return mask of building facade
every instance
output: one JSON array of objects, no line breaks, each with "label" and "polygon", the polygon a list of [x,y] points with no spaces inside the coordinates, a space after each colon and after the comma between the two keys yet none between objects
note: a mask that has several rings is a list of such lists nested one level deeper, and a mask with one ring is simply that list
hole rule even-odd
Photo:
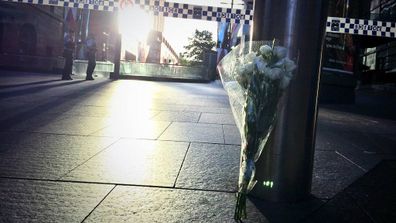
[{"label": "building facade", "polygon": [[[322,66],[322,73],[320,91],[320,101],[327,103],[354,103],[356,89],[360,87],[367,86],[390,84],[396,84],[396,38],[330,33],[326,33]],[[328,16],[374,20],[375,21],[396,22],[396,0],[329,0]]]},{"label": "building facade", "polygon": [[57,7],[30,5],[32,4],[20,4],[4,2],[0,2],[0,66],[5,67],[21,69],[34,69],[46,71],[51,71],[55,70],[62,65],[63,41],[63,17],[64,15],[63,8]]}]

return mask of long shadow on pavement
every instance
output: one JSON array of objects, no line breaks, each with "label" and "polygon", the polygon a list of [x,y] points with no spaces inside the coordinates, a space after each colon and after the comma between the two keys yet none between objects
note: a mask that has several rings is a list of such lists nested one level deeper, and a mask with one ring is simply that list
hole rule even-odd
[{"label": "long shadow on pavement", "polygon": [[[11,127],[33,117],[41,115],[42,112],[50,110],[62,105],[63,104],[71,100],[60,100],[56,97],[55,99],[45,104],[38,106],[26,111],[17,114],[0,122],[0,130],[7,130]],[[84,100],[86,95],[96,89],[100,88],[104,85],[111,83],[111,80],[97,83],[88,86],[83,89],[67,94],[61,97],[68,98],[79,99],[81,100],[72,100],[75,102],[69,106],[77,103],[82,100]],[[80,83],[86,81],[72,81],[74,82],[69,82],[55,85],[39,87],[40,88],[34,88],[34,91],[38,91],[43,90],[50,88]],[[18,95],[29,94],[33,90],[28,90],[22,91],[23,90],[15,92]],[[44,125],[50,122],[51,119],[46,120],[48,121],[41,123]],[[52,118],[54,119],[57,117],[55,116]],[[7,92],[4,93],[8,96]],[[17,96],[15,95],[9,95],[12,96]],[[1,93],[0,96],[1,99]]]},{"label": "long shadow on pavement", "polygon": [[308,200],[294,203],[290,203],[274,202],[265,201],[252,197],[249,198],[249,199],[263,215],[267,218],[269,222],[274,223],[291,223],[298,222],[305,217],[311,213],[317,210],[324,204],[325,204],[325,200],[322,200],[312,196]]},{"label": "long shadow on pavement", "polygon": [[383,160],[375,167],[338,194],[319,209],[300,221],[309,223],[320,222],[330,223],[334,222],[341,223],[357,222],[362,223],[396,222],[396,160]]},{"label": "long shadow on pavement", "polygon": [[41,86],[33,87],[25,89],[17,90],[14,91],[0,92],[0,99],[2,99],[17,96],[30,94],[35,93],[53,88],[58,87],[64,86],[77,84],[85,82],[84,80],[80,80],[76,81],[64,82],[58,84]]},{"label": "long shadow on pavement", "polygon": [[26,83],[19,84],[3,85],[5,86],[0,85],[0,89],[14,88],[19,87],[27,86],[32,85],[37,85],[49,83],[55,82],[59,82],[63,80],[57,79],[55,80],[51,80],[41,81]]}]

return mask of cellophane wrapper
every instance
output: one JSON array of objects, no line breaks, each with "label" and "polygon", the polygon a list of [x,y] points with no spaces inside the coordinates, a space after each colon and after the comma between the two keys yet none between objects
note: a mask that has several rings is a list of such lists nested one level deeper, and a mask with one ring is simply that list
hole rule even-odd
[{"label": "cellophane wrapper", "polygon": [[266,144],[271,133],[281,106],[280,100],[284,92],[287,88],[292,78],[292,73],[296,66],[294,62],[287,57],[287,49],[283,47],[275,45],[275,41],[254,41],[238,45],[220,61],[217,67],[222,81],[223,86],[228,94],[231,107],[236,124],[241,136],[241,152],[240,169],[236,209],[234,218],[238,220],[242,218],[246,218],[246,195],[256,185],[255,174],[255,163],[259,158]]}]

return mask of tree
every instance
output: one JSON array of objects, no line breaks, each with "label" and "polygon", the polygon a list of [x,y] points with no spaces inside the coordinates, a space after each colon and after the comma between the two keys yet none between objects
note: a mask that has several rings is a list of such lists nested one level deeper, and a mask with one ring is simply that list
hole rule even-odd
[{"label": "tree", "polygon": [[185,57],[184,53],[179,53],[179,65],[186,66],[191,66],[192,64],[192,62],[186,58]]},{"label": "tree", "polygon": [[211,51],[216,44],[213,40],[212,33],[206,30],[201,31],[197,30],[195,30],[194,36],[189,38],[189,43],[186,47],[185,45],[184,47],[186,51],[182,55],[185,59],[192,62],[192,64],[198,63],[203,61],[205,52]]}]

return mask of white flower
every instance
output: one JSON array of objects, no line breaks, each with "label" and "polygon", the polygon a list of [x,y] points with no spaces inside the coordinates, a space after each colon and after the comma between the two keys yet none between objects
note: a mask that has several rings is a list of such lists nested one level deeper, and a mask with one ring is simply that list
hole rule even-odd
[{"label": "white flower", "polygon": [[288,86],[291,79],[292,78],[286,75],[282,78],[280,85],[282,89],[288,88],[286,87]]},{"label": "white flower", "polygon": [[275,46],[273,52],[275,56],[277,56],[278,59],[282,59],[286,57],[287,52],[286,48],[278,46]]},{"label": "white flower", "polygon": [[284,67],[285,63],[285,59],[282,59],[277,62],[275,64],[276,67]]},{"label": "white flower", "polygon": [[265,56],[269,56],[272,51],[272,48],[271,47],[267,45],[264,45],[260,47],[259,50],[261,54]]},{"label": "white flower", "polygon": [[258,56],[254,58],[254,62],[258,69],[260,73],[264,73],[265,69],[267,65],[267,63],[262,56]]},{"label": "white flower", "polygon": [[254,68],[254,64],[251,62],[249,63],[248,63],[243,66],[244,72],[246,74],[251,75],[253,72]]},{"label": "white flower", "polygon": [[293,71],[297,67],[293,61],[288,58],[285,58],[284,60],[285,70],[289,72]]},{"label": "white flower", "polygon": [[268,69],[268,70],[265,74],[266,76],[272,80],[280,79],[282,74],[282,69],[276,67],[274,68]]},{"label": "white flower", "polygon": [[243,65],[241,65],[237,67],[237,73],[236,71],[237,75],[237,76],[242,75],[245,71],[245,69]]},{"label": "white flower", "polygon": [[256,56],[256,54],[252,52],[250,53],[248,53],[245,57],[245,61],[243,62],[248,63],[254,62],[253,61]]}]

